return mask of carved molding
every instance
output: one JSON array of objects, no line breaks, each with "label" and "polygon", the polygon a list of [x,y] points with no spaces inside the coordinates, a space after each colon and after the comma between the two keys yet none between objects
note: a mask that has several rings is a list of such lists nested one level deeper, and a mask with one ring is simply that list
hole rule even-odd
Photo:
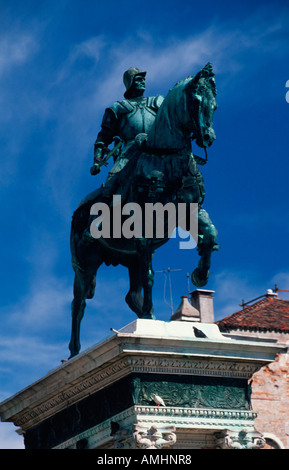
[{"label": "carved molding", "polygon": [[113,434],[114,444],[114,449],[130,449],[133,447],[131,443],[131,439],[132,433],[131,429],[121,428]]},{"label": "carved molding", "polygon": [[[244,429],[249,430],[247,435],[253,443],[252,438],[260,438],[260,433],[254,432],[254,421],[256,414],[250,411],[234,412],[227,410],[200,409],[168,407],[146,406],[134,406],[94,427],[87,430],[59,445],[54,448],[59,449],[76,448],[77,442],[84,439],[88,440],[88,448],[105,448],[128,449],[136,446],[136,437],[133,432],[145,433],[154,425],[159,432],[164,433],[173,432],[177,437],[180,432],[182,436],[181,441],[183,444],[183,437],[191,432],[208,432],[219,429],[220,431],[215,434],[217,448],[231,448],[226,445],[232,441],[234,445],[242,435]],[[112,432],[112,423],[118,423],[118,427]],[[138,440],[142,437],[145,439],[150,439],[143,434],[138,436]],[[169,446],[170,440],[162,444]],[[162,435],[161,438],[165,440],[169,438]],[[205,444],[205,441],[200,441],[200,446]],[[140,442],[138,448],[141,448],[142,443]],[[231,427],[235,431],[229,431]],[[213,443],[213,433],[212,435],[212,445]],[[178,430],[174,433],[173,429]]]},{"label": "carved molding", "polygon": [[65,408],[85,398],[89,395],[101,389],[122,377],[130,373],[130,366],[126,358],[115,362],[100,370],[96,370],[87,377],[84,377],[82,381],[76,384],[74,384],[61,390],[61,386],[59,392],[59,393],[49,397],[42,403],[31,408],[25,409],[24,412],[20,413],[15,421],[15,425],[20,426],[24,429],[26,429],[44,420]]},{"label": "carved molding", "polygon": [[258,368],[255,364],[239,361],[225,361],[210,359],[185,359],[165,357],[146,357],[133,355],[116,360],[113,364],[109,364],[105,367],[95,370],[82,378],[82,380],[69,386],[58,387],[58,394],[45,396],[45,389],[43,392],[43,398],[42,403],[31,406],[18,414],[15,418],[14,424],[21,427],[25,430],[33,426],[46,419],[65,408],[109,385],[119,379],[133,372],[140,373],[147,373],[193,375],[219,377],[242,378],[249,378]]},{"label": "carved molding", "polygon": [[145,428],[138,425],[134,425],[134,432],[133,434],[135,443],[137,448],[144,449],[155,449],[172,448],[176,441],[175,427],[168,427],[165,429],[159,430],[157,426],[153,425],[149,428]]},{"label": "carved molding", "polygon": [[248,362],[227,360],[201,359],[196,359],[192,358],[188,359],[184,359],[168,357],[129,357],[128,360],[132,372],[153,373],[196,375],[221,377],[244,378],[249,379],[260,367]]},{"label": "carved molding", "polygon": [[153,422],[157,425],[165,423],[176,426],[180,428],[200,429],[204,427],[209,427],[212,429],[220,429],[233,426],[235,428],[244,429],[244,427],[252,428],[257,415],[257,414],[251,411],[247,411],[211,409],[204,409],[181,407],[170,407],[142,406],[138,405],[134,407],[138,422],[145,426]]},{"label": "carved molding", "polygon": [[[58,449],[64,449],[73,448],[80,439],[88,439],[88,446],[90,449],[98,447],[103,444],[111,443],[111,448],[120,445],[123,438],[127,439],[127,430],[131,427],[130,423],[134,422],[135,418],[134,407],[132,407],[114,416],[113,419],[108,419],[101,423],[58,445],[53,448]],[[122,427],[114,433],[112,431],[112,421],[117,421],[118,423],[122,423]],[[131,437],[132,439],[132,431],[130,431]]]},{"label": "carved molding", "polygon": [[264,437],[260,432],[254,430],[249,432],[246,428],[240,431],[234,431],[226,429],[218,433],[215,434],[216,438],[216,449],[261,449],[266,445],[266,441]]}]

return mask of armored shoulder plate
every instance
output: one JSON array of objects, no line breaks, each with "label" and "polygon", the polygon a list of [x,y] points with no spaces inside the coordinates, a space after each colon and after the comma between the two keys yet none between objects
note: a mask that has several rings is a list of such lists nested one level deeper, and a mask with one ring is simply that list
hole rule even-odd
[{"label": "armored shoulder plate", "polygon": [[134,109],[133,105],[128,102],[130,101],[124,100],[120,101],[117,101],[111,105],[109,109],[111,109],[116,117],[118,117],[123,114],[126,114],[133,111]]},{"label": "armored shoulder plate", "polygon": [[[122,100],[114,103],[113,104],[109,109],[111,109],[116,117],[118,117],[121,115],[133,112],[135,109],[136,105],[134,105],[131,101],[127,100]],[[156,111],[158,111],[158,110],[162,103],[164,99],[163,95],[158,95],[154,97],[148,97],[146,106]]]},{"label": "armored shoulder plate", "polygon": [[163,102],[164,101],[164,97],[162,95],[158,95],[154,97],[153,96],[153,101],[152,105],[154,108],[158,110]]}]

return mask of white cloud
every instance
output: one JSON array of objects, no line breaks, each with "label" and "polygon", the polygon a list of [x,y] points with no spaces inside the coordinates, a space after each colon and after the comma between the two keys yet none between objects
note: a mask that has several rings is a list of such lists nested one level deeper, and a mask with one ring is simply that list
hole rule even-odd
[{"label": "white cloud", "polygon": [[220,272],[214,276],[213,289],[215,292],[215,320],[221,319],[228,315],[230,315],[241,309],[240,305],[243,298],[246,302],[266,292],[253,282],[254,274],[249,272],[234,272],[231,270],[225,270]]},{"label": "white cloud", "polygon": [[17,322],[21,321],[22,326],[28,327],[32,329],[32,331],[41,330],[62,323],[65,312],[69,312],[72,295],[72,286],[67,286],[63,280],[55,277],[48,277],[40,282],[36,282],[27,296],[20,300],[21,308],[19,304],[13,307],[13,309],[10,313],[11,322]]},{"label": "white cloud", "polygon": [[56,267],[60,258],[65,259],[57,243],[57,238],[52,231],[49,233],[49,226],[46,231],[37,225],[28,232],[30,248],[27,244],[23,257],[27,264],[27,273],[29,273],[28,291],[13,304],[2,308],[2,315],[7,317],[7,321],[12,325],[16,325],[21,324],[21,328],[27,329],[31,334],[42,331],[48,328],[55,328],[56,324],[61,324],[69,311],[72,298],[73,287],[69,280],[56,274]]},{"label": "white cloud", "polygon": [[14,425],[10,423],[1,423],[0,426],[0,449],[24,449],[24,441],[23,436],[19,435],[16,433],[16,429]]},{"label": "white cloud", "polygon": [[29,32],[21,31],[19,32],[11,32],[4,34],[0,35],[0,75],[4,75],[6,73],[11,71],[14,67],[22,66],[34,55],[38,48],[37,42],[35,36]]},{"label": "white cloud", "polygon": [[[148,93],[159,93],[166,94],[176,81],[197,71],[214,57],[214,52],[220,56],[223,42],[229,43],[229,39],[223,36],[215,37],[212,31],[208,30],[203,34],[183,40],[173,39],[168,39],[166,44],[161,46],[155,46],[152,37],[139,42],[139,38],[127,39],[117,43],[112,43],[102,37],[94,37],[75,46],[61,68],[55,74],[56,79],[52,81],[50,109],[56,124],[54,133],[50,142],[50,150],[43,176],[43,184],[49,187],[58,208],[64,214],[71,210],[70,202],[74,195],[75,178],[84,164],[88,174],[93,155],[93,144],[100,129],[101,119],[106,107],[123,97],[124,89],[122,78],[124,71],[131,66],[136,65],[148,71],[147,85]],[[83,58],[91,58],[90,65],[84,68],[78,67]],[[98,186],[103,174],[94,182]]]},{"label": "white cloud", "polygon": [[58,85],[65,80],[69,80],[73,74],[77,73],[77,68],[81,66],[81,61],[84,59],[89,59],[93,67],[98,63],[104,50],[107,45],[105,40],[103,36],[93,37],[80,43],[73,46],[67,58],[62,65],[60,69],[56,74],[56,78],[52,85]]},{"label": "white cloud", "polygon": [[[43,133],[47,122],[53,122],[53,131],[50,135],[49,146],[45,146],[42,162],[46,162],[42,177],[43,186],[48,188],[58,210],[66,217],[72,210],[71,200],[75,197],[75,182],[80,183],[77,176],[85,165],[89,178],[89,166],[92,161],[93,144],[100,127],[103,110],[114,101],[122,98],[124,90],[122,79],[123,72],[130,66],[135,65],[147,70],[147,85],[148,93],[159,93],[166,94],[176,81],[196,72],[209,61],[213,62],[215,71],[229,83],[230,77],[242,68],[249,67],[248,61],[249,55],[266,51],[268,47],[268,41],[280,27],[280,20],[274,29],[263,20],[257,28],[254,16],[245,23],[244,28],[218,23],[213,24],[201,33],[182,38],[170,35],[161,43],[156,43],[152,35],[141,31],[134,36],[127,36],[117,42],[104,35],[91,37],[74,45],[61,65],[48,75],[36,60],[31,69],[32,76],[39,74],[38,87],[25,93],[15,94],[15,103],[11,102],[7,105],[7,98],[3,98],[1,119],[11,122],[16,121],[22,124],[16,140],[10,141],[2,155],[13,153],[13,159],[3,159],[2,164],[3,181],[6,185],[5,175],[16,173],[18,169],[17,163],[25,140],[41,119]],[[24,32],[11,35],[11,39],[2,38],[2,61],[6,70],[18,64],[24,65],[39,47],[36,40],[37,34]],[[248,53],[245,61],[240,52]],[[229,87],[223,87],[223,93],[228,93]],[[103,175],[94,181],[97,186]]]},{"label": "white cloud", "polygon": [[280,291],[278,293],[279,296],[284,299],[289,300],[289,268],[288,266],[288,271],[276,273],[271,280],[270,284],[270,288],[275,288],[275,284]]},{"label": "white cloud", "polygon": [[[28,330],[24,329],[19,320],[22,335],[15,333],[12,338],[2,335],[0,338],[1,342],[1,346],[0,348],[2,360],[5,365],[6,373],[9,373],[9,367],[13,367],[15,371],[22,365],[31,366],[31,373],[34,368],[43,367],[47,366],[51,368],[51,364],[55,364],[59,365],[62,358],[61,354],[61,350],[63,347],[63,343],[54,341],[47,342],[41,330],[38,331],[38,336],[31,334]],[[11,328],[8,333],[14,333]],[[55,321],[55,329],[57,328],[57,324]],[[38,327],[35,326],[34,333]],[[22,374],[20,370],[18,374]]]},{"label": "white cloud", "polygon": [[270,278],[262,282],[260,280],[260,273],[251,270],[245,271],[235,271],[228,269],[214,275],[213,288],[215,295],[214,303],[215,305],[215,320],[221,319],[242,309],[241,305],[243,300],[246,303],[265,295],[268,289],[274,289],[275,283],[280,290],[279,295],[280,298],[289,300],[289,293],[281,290],[289,290],[289,268],[287,272],[280,272],[275,274]]}]

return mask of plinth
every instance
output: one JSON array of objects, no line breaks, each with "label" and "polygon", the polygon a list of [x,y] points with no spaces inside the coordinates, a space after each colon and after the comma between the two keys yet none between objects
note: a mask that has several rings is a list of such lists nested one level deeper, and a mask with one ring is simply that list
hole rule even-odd
[{"label": "plinth", "polygon": [[[25,449],[60,449],[79,448],[96,449],[145,448],[149,449],[242,448],[263,447],[262,437],[253,424],[257,414],[251,409],[249,380],[255,371],[275,358],[282,349],[280,345],[256,341],[236,340],[223,336],[215,324],[186,321],[164,321],[138,319],[113,334],[105,340],[64,363],[33,384],[0,404],[0,414],[2,421],[9,421],[20,427],[24,435]],[[165,405],[158,403],[156,396],[161,397]]]}]

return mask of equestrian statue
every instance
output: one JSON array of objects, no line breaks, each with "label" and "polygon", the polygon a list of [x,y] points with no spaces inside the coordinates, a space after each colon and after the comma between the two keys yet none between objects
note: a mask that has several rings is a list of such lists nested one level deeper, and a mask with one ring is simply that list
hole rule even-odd
[{"label": "equestrian statue", "polygon": [[[218,250],[217,231],[208,214],[202,207],[205,194],[203,178],[199,169],[207,160],[207,148],[211,146],[216,137],[213,128],[213,116],[217,107],[215,79],[212,66],[209,62],[201,71],[178,82],[165,96],[144,97],[146,73],[133,66],[124,73],[123,79],[126,90],[123,99],[105,110],[100,130],[94,146],[94,161],[90,171],[92,175],[97,175],[112,155],[114,163],[105,183],[82,200],[73,215],[71,229],[71,245],[72,263],[75,274],[72,307],[72,322],[71,339],[69,344],[70,358],[78,354],[80,350],[80,326],[86,305],[86,300],[94,297],[97,269],[103,264],[115,266],[122,265],[128,269],[130,287],[125,299],[132,311],[141,319],[154,319],[152,293],[154,274],[151,261],[155,250],[167,242],[172,234],[168,219],[163,219],[164,231],[161,237],[153,228],[152,235],[147,236],[145,224],[147,220],[142,221],[141,230],[131,236],[125,236],[115,226],[116,200],[119,205],[123,223],[129,223],[129,211],[122,212],[120,208],[133,208],[137,206],[144,210],[150,204],[174,205],[177,214],[184,207],[189,219],[192,205],[197,207],[197,250],[200,257],[198,265],[191,274],[192,283],[199,288],[208,283],[212,252]],[[192,141],[204,149],[206,158],[200,158],[192,153]],[[109,235],[105,234],[105,227],[110,227]],[[115,142],[112,151],[107,147]],[[104,216],[107,207],[107,213],[108,221]]]}]

